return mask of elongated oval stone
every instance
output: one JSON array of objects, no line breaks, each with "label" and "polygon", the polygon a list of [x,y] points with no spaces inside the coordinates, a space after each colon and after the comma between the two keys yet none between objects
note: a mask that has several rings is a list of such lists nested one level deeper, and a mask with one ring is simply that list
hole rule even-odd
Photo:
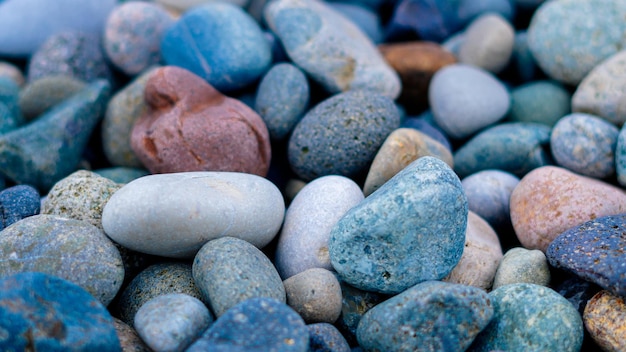
[{"label": "elongated oval stone", "polygon": [[266,179],[252,174],[225,172],[188,172],[181,173],[150,175],[132,181],[116,192],[105,206],[102,216],[102,224],[105,231],[114,241],[126,247],[144,253],[177,258],[186,258],[193,257],[203,244],[210,240],[226,236],[236,237],[247,241],[260,248],[270,242],[279,231],[284,215],[284,203],[282,195],[276,186]]}]

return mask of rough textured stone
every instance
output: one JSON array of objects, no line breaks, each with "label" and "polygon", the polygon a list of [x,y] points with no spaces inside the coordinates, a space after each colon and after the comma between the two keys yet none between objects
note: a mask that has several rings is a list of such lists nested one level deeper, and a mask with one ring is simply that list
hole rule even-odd
[{"label": "rough textured stone", "polygon": [[26,85],[20,93],[19,100],[19,104],[24,117],[28,121],[35,119],[49,109],[82,90],[86,87],[86,82],[68,75],[57,75],[55,76],[46,76],[36,80]]},{"label": "rough textured stone", "polygon": [[291,277],[283,281],[286,294],[286,303],[298,313],[307,324],[324,322],[329,323],[334,323],[341,313],[342,301],[342,296],[339,282],[333,273],[325,269],[319,268],[312,268]]},{"label": "rough textured stone", "polygon": [[31,186],[27,185],[17,185],[3,190],[0,194],[0,230],[1,230],[27,217],[39,214],[41,202],[39,192]]},{"label": "rough textured stone", "polygon": [[538,250],[528,250],[524,248],[519,247],[508,250],[498,267],[493,284],[493,290],[505,285],[517,283],[529,283],[538,285],[547,286],[550,282],[550,269],[545,254]]},{"label": "rough textured stone", "polygon": [[626,304],[623,297],[619,297],[612,295],[607,291],[601,291],[594,296],[587,304],[583,317],[585,326],[596,343],[605,351],[622,351],[626,349]]},{"label": "rough textured stone", "polygon": [[465,30],[464,39],[459,51],[459,61],[462,63],[479,67],[496,74],[501,72],[508,64],[512,55],[514,46],[515,35],[513,26],[504,18],[498,14],[492,13],[485,13],[472,21]]},{"label": "rough textured stone", "polygon": [[360,290],[350,285],[343,281],[340,281],[343,299],[342,300],[342,309],[340,317],[335,324],[350,344],[351,345],[357,345],[356,335],[359,322],[363,316],[367,311],[380,303],[389,297],[389,296],[373,292]]}]

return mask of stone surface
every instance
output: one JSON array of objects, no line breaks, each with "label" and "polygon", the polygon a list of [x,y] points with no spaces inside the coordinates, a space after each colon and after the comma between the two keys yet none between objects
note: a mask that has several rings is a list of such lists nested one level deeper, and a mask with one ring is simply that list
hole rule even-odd
[{"label": "stone surface", "polygon": [[547,286],[550,282],[550,269],[545,254],[539,250],[529,250],[519,247],[508,250],[498,267],[493,284],[493,289],[510,284],[521,283],[529,283],[538,285]]},{"label": "stone surface", "polygon": [[508,21],[499,14],[491,13],[486,13],[481,15],[472,21],[465,30],[464,39],[459,51],[459,62],[481,68],[493,73],[499,73],[506,67],[509,62],[513,52],[515,37],[514,28]]},{"label": "stone surface", "polygon": [[318,178],[305,185],[297,194],[287,210],[277,245],[274,263],[282,278],[287,279],[308,269],[321,268],[332,270],[328,249],[328,244],[331,230],[338,220],[350,209],[363,200],[364,196],[358,185],[352,180],[342,176],[331,175]]},{"label": "stone surface", "polygon": [[626,259],[624,251],[626,244],[626,239],[624,235],[626,231],[626,214],[599,217],[568,229],[562,233],[551,242],[546,252],[546,256],[552,266],[566,270],[588,281],[593,282],[616,295],[626,296],[626,269],[623,264]]},{"label": "stone surface", "polygon": [[[0,276],[6,276],[20,272],[37,271],[60,277],[81,286],[106,306],[110,303],[121,287],[124,277],[124,268],[119,252],[103,232],[96,227],[86,222],[58,217],[53,215],[35,215],[17,222],[3,230],[0,239]],[[23,236],[26,232],[30,236]]]},{"label": "stone surface", "polygon": [[515,36],[515,40],[513,52],[510,64],[515,71],[518,78],[521,82],[530,82],[538,78],[538,75],[540,71],[535,59],[532,54],[528,45],[528,34],[527,30],[518,30]]},{"label": "stone surface", "polygon": [[409,128],[400,128],[393,131],[387,138],[378,151],[371,165],[363,187],[364,196],[368,196],[377,189],[412,162],[424,156],[430,156],[438,158],[445,162],[448,166],[453,167],[453,158],[451,153],[445,146],[421,132],[415,129]]},{"label": "stone surface", "polygon": [[284,203],[282,195],[275,185],[266,179],[250,174],[222,172],[191,172],[185,173],[150,175],[135,180],[125,185],[113,195],[105,206],[102,216],[102,225],[108,236],[125,247],[144,253],[177,258],[192,258],[203,244],[213,239],[226,236],[234,236],[245,240],[261,248],[270,242],[279,231],[284,217]]},{"label": "stone surface", "polygon": [[379,14],[373,9],[369,8],[357,0],[355,3],[349,3],[349,1],[333,2],[335,1],[328,2],[328,6],[350,20],[361,29],[366,36],[375,44],[382,42],[384,38],[383,30]]},{"label": "stone surface", "polygon": [[20,87],[11,78],[5,77],[0,77],[0,133],[5,133],[14,130],[25,122],[20,108],[19,101]]},{"label": "stone surface", "polygon": [[414,286],[400,294],[381,303],[367,312],[360,321],[357,336],[360,346],[369,351],[414,351],[418,350],[431,351],[464,351],[471,343],[474,338],[489,322],[493,314],[493,309],[489,297],[483,290],[469,286],[433,281],[427,281]]},{"label": "stone surface", "polygon": [[504,171],[492,169],[480,171],[465,177],[461,182],[468,201],[469,210],[475,213],[485,220],[494,228],[502,228],[510,225],[510,196],[513,190],[521,180],[512,174]]},{"label": "stone surface", "polygon": [[394,12],[387,29],[387,37],[393,38],[401,36],[407,32],[415,33],[424,40],[440,42],[462,28],[464,24],[459,17],[458,7],[461,0],[443,1],[434,2],[426,0],[402,0],[397,3]]},{"label": "stone surface", "polygon": [[[161,4],[171,9],[181,13],[194,7],[206,4],[216,0],[154,0],[155,3]],[[227,0],[227,2],[243,7],[249,3],[249,0]]]},{"label": "stone surface", "polygon": [[0,61],[0,77],[10,78],[16,84],[20,87],[23,87],[25,83],[25,79],[24,75],[18,67],[12,63],[4,61]]},{"label": "stone surface", "polygon": [[400,94],[401,82],[395,71],[386,63],[369,38],[352,22],[322,2],[306,0],[280,0],[269,3],[265,10],[264,17],[269,27],[280,39],[290,59],[316,81],[332,94],[353,90],[366,90],[394,99]]},{"label": "stone surface", "polygon": [[119,339],[122,351],[127,352],[150,352],[151,350],[142,340],[137,333],[134,328],[125,323],[117,318],[113,317],[116,333]]},{"label": "stone surface", "polygon": [[567,299],[571,303],[581,316],[583,316],[585,307],[590,299],[596,294],[602,290],[602,288],[588,281],[582,279],[574,275],[568,277],[554,288],[559,294]]},{"label": "stone surface", "polygon": [[327,175],[337,175],[353,177],[367,168],[374,158],[377,151],[389,134],[394,130],[399,127],[400,119],[397,109],[391,100],[379,94],[363,91],[351,91],[333,96],[323,101],[308,112],[296,126],[289,140],[288,151],[288,159],[291,167],[300,178],[308,180]]},{"label": "stone surface", "polygon": [[119,183],[123,184],[128,183],[137,178],[149,175],[148,171],[143,169],[124,167],[109,167],[111,168],[95,169],[94,173],[107,178],[119,184]]},{"label": "stone surface", "polygon": [[212,311],[218,318],[224,314],[232,307],[248,299],[258,297],[268,297],[282,302],[286,302],[285,289],[278,273],[272,263],[260,250],[244,240],[232,237],[223,237],[208,242],[200,250],[194,259],[192,273],[195,282]]},{"label": "stone surface", "polygon": [[347,352],[351,351],[349,344],[335,326],[327,323],[308,324],[307,327],[310,337],[309,342],[309,352]]},{"label": "stone surface", "polygon": [[166,173],[192,171],[228,171],[249,173],[266,176],[271,156],[271,150],[267,128],[260,116],[241,102],[223,95],[201,78],[182,68],[171,66],[155,69],[146,83],[145,98],[148,107],[147,111],[136,120],[131,133],[131,148],[146,168],[153,173]]},{"label": "stone surface", "polygon": [[587,304],[583,317],[585,326],[596,343],[605,351],[618,351],[626,349],[626,304],[623,297],[619,297],[612,295],[607,291],[601,291],[594,296]]},{"label": "stone surface", "polygon": [[513,191],[510,201],[511,219],[516,234],[522,245],[528,249],[539,249],[545,252],[549,245],[555,238],[568,229],[599,217],[626,212],[626,195],[623,190],[602,181],[578,175],[560,167],[550,166],[545,166],[536,169],[527,174]]},{"label": "stone surface", "polygon": [[514,122],[523,122],[542,123],[551,127],[555,125],[560,118],[570,113],[571,109],[571,94],[562,85],[555,81],[543,80],[541,81],[533,81],[519,86],[513,89],[511,93],[511,108],[508,117],[508,119]]},{"label": "stone surface", "polygon": [[617,179],[618,183],[622,186],[626,186],[626,128],[622,127],[619,131],[615,150],[615,164]]},{"label": "stone surface", "polygon": [[503,286],[488,294],[494,309],[493,319],[474,341],[468,351],[492,351],[497,350],[510,351],[514,350],[525,351],[535,350],[548,351],[579,351],[581,347],[583,338],[583,325],[581,317],[574,307],[564,298],[549,288],[537,285],[520,283]]},{"label": "stone surface", "polygon": [[286,297],[286,303],[300,315],[307,324],[324,322],[333,324],[341,314],[342,300],[342,294],[339,282],[333,273],[325,269],[319,268],[312,268],[291,277],[283,281]]},{"label": "stone surface", "polygon": [[40,194],[36,189],[28,185],[18,185],[2,190],[0,193],[0,230],[1,230],[27,217],[39,214],[40,212]]},{"label": "stone surface", "polygon": [[441,279],[450,273],[461,257],[465,240],[468,211],[467,201],[459,179],[449,166],[439,159],[426,156],[413,162],[363,201],[348,211],[337,223],[331,232],[329,250],[331,262],[341,279],[358,288],[385,293],[398,293],[422,281]]},{"label": "stone surface", "polygon": [[351,345],[357,345],[358,343],[356,336],[358,325],[361,319],[366,312],[389,297],[389,296],[373,292],[360,290],[350,285],[343,281],[340,281],[343,299],[342,302],[342,311],[340,316],[335,325],[341,331],[343,335]]},{"label": "stone surface", "polygon": [[55,75],[53,76],[45,76],[29,83],[20,91],[19,100],[19,104],[25,120],[31,121],[66,99],[79,92],[87,86],[85,82],[69,75]]},{"label": "stone surface", "polygon": [[448,138],[440,128],[436,126],[432,113],[429,109],[424,112],[416,117],[407,116],[402,120],[401,127],[411,128],[416,129],[442,144],[448,150],[452,151],[452,147]]},{"label": "stone surface", "polygon": [[113,320],[106,308],[84,289],[72,283],[54,276],[41,273],[27,272],[4,276],[0,280],[0,329],[3,333],[2,338],[2,349],[9,351],[25,351],[29,350],[46,351],[121,351]]}]

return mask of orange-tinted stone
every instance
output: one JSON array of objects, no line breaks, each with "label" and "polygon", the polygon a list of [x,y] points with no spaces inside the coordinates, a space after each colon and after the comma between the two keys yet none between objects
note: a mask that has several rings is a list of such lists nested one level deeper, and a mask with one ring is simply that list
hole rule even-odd
[{"label": "orange-tinted stone", "polygon": [[583,319],[586,328],[596,343],[605,351],[626,351],[626,304],[623,297],[615,296],[605,290],[599,292],[590,299],[585,308]]}]

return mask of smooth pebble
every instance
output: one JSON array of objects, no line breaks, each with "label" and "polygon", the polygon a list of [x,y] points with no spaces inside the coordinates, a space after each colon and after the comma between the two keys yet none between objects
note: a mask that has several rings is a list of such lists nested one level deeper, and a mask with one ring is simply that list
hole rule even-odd
[{"label": "smooth pebble", "polygon": [[528,283],[545,286],[549,284],[551,279],[550,270],[546,256],[541,250],[529,250],[519,247],[510,249],[506,252],[497,270],[493,284],[493,290],[509,284],[520,283]]},{"label": "smooth pebble", "polygon": [[555,81],[544,80],[532,81],[514,88],[511,93],[511,108],[507,119],[514,122],[523,122],[540,123],[545,124],[551,127],[555,125],[557,121],[571,112],[571,93],[562,85]]},{"label": "smooth pebble", "polygon": [[510,196],[513,190],[521,180],[511,173],[495,169],[480,171],[463,178],[461,182],[468,201],[469,210],[475,213],[485,220],[496,229],[503,228],[510,225]]},{"label": "smooth pebble", "polygon": [[86,88],[86,83],[79,79],[69,75],[52,75],[40,78],[29,83],[20,91],[19,100],[20,108],[26,121],[31,121],[66,99]]},{"label": "smooth pebble", "polygon": [[513,52],[515,37],[514,28],[508,21],[499,14],[491,13],[486,13],[481,15],[472,21],[465,30],[464,39],[459,51],[459,62],[479,67],[496,74],[501,72],[505,68],[509,62]]},{"label": "smooth pebble", "polygon": [[321,268],[312,268],[291,277],[283,281],[286,294],[286,303],[300,315],[307,324],[316,323],[334,323],[341,313],[342,301],[342,295],[339,281],[332,272]]}]

